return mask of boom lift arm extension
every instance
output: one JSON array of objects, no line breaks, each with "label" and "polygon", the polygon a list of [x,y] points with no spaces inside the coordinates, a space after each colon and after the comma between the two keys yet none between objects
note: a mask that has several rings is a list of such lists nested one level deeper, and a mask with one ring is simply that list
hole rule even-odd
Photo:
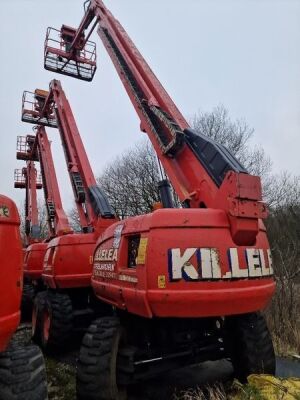
[{"label": "boom lift arm extension", "polygon": [[53,127],[57,127],[59,130],[66,160],[69,174],[79,215],[81,226],[84,232],[88,232],[101,230],[112,223],[112,219],[116,219],[115,213],[110,205],[105,193],[100,188],[97,184],[93,173],[69,103],[63,90],[60,81],[51,80],[48,92],[37,89],[34,94],[34,112],[30,113],[26,107],[26,95],[24,96],[22,116],[22,120],[26,122],[34,122]]},{"label": "boom lift arm extension", "polygon": [[36,161],[40,162],[45,201],[48,220],[49,234],[50,238],[66,234],[73,232],[69,224],[68,219],[63,209],[62,203],[52,156],[51,147],[47,134],[43,126],[38,126],[36,129],[36,135],[27,135],[24,139],[26,145],[25,149],[18,148],[17,155],[17,159],[25,160],[29,163]]},{"label": "boom lift arm extension", "polygon": [[[63,25],[61,29],[60,50],[56,49],[50,38],[51,28],[48,29],[45,45],[45,68],[81,79],[91,80],[95,72],[95,64],[85,51],[93,29],[97,26],[97,31],[110,57],[140,119],[142,131],[147,133],[162,164],[176,192],[184,206],[196,208],[202,207],[222,209],[228,214],[233,240],[240,245],[254,245],[259,228],[259,219],[267,217],[266,205],[262,202],[261,182],[259,177],[250,175],[226,148],[213,140],[193,131],[121,25],[105,6],[102,0],[85,1],[85,14],[77,30]],[[90,76],[85,76],[81,71],[90,66]]]},{"label": "boom lift arm extension", "polygon": [[37,195],[37,189],[41,189],[42,185],[38,178],[36,169],[34,161],[28,160],[24,168],[15,170],[15,177],[14,188],[26,189],[25,200],[25,227],[26,245],[29,245],[38,241],[40,237],[40,229],[38,216]]}]

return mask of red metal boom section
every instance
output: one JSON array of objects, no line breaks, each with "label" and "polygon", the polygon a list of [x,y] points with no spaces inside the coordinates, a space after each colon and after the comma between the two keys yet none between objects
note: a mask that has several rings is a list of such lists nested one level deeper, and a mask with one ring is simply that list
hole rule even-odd
[{"label": "red metal boom section", "polygon": [[[65,50],[63,54],[67,63],[74,59],[76,51],[83,50],[92,31],[98,24],[98,32],[109,54],[138,115],[141,122],[141,130],[147,133],[166,172],[181,201],[189,207],[204,207],[225,209],[229,218],[233,240],[238,244],[245,244],[250,245],[254,243],[258,232],[258,219],[266,217],[266,208],[261,198],[261,185],[259,177],[249,175],[227,150],[210,140],[197,135],[191,131],[188,124],[121,25],[105,6],[102,0],[91,0],[88,4],[85,14],[77,30],[71,28],[65,44]],[[45,48],[45,57],[61,57],[62,54],[55,53],[46,39]],[[82,79],[80,71],[70,70],[67,74]],[[58,67],[55,72],[63,73]],[[61,31],[63,35],[65,27],[63,26]],[[90,26],[90,32],[85,32]]]},{"label": "red metal boom section", "polygon": [[[50,126],[56,125],[59,129],[70,178],[79,215],[81,227],[85,232],[90,231],[96,231],[111,224],[115,220],[115,215],[107,200],[105,195],[97,185],[96,180],[93,173],[70,106],[65,94],[59,81],[53,80],[50,84],[50,89],[48,93],[37,89],[33,95],[35,107],[32,114],[39,120],[51,121]],[[33,122],[27,120],[27,115],[30,115],[27,108],[27,96],[25,95],[23,99],[22,119],[28,122]],[[108,224],[105,220],[109,220]]]},{"label": "red metal boom section", "polygon": [[[25,224],[26,246],[39,240],[40,236],[40,231],[38,214],[37,197],[37,190],[42,188],[42,184],[39,176],[38,178],[36,167],[33,160],[28,160],[25,167],[21,169],[16,169],[14,173],[14,188],[26,189],[25,202]],[[18,143],[21,143],[20,137],[18,137]]]},{"label": "red metal boom section", "polygon": [[18,144],[25,143],[25,145],[19,145],[17,151],[17,159],[26,160],[35,160],[40,162],[43,184],[45,201],[47,212],[50,237],[58,236],[73,232],[69,224],[68,219],[63,209],[62,203],[57,180],[51,149],[51,146],[46,132],[44,126],[38,126],[36,129],[36,135],[27,135],[26,137],[18,139]]}]

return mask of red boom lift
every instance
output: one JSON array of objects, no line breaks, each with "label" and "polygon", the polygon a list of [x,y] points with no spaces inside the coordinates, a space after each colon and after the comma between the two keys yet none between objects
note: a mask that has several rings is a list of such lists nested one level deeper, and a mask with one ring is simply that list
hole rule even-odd
[{"label": "red boom lift", "polygon": [[93,293],[91,289],[91,280],[93,253],[97,238],[112,224],[117,221],[115,214],[108,202],[105,195],[97,185],[82,142],[71,108],[59,81],[53,80],[50,84],[50,91],[46,92],[38,89],[33,93],[25,92],[23,97],[22,120],[31,123],[58,128],[60,134],[72,187],[79,216],[82,233],[59,236],[49,241],[44,261],[42,277],[44,282],[49,289],[46,294],[37,299],[37,304],[41,343],[44,348],[62,346],[70,336],[76,327],[81,327],[89,323],[94,315],[95,307],[92,307],[93,299]]},{"label": "red boom lift", "polygon": [[18,326],[20,318],[20,304],[22,288],[22,248],[19,227],[20,221],[16,205],[6,196],[0,195],[0,262],[1,266],[0,271],[0,380],[0,399],[5,399],[18,400],[26,398],[34,400],[47,400],[47,396],[46,373],[42,354],[36,346],[27,346],[19,347],[9,345],[10,341]]},{"label": "red boom lift", "polygon": [[[48,236],[45,240],[38,243],[36,239],[25,249],[24,264],[23,310],[27,316],[29,310],[31,314],[33,300],[36,294],[45,288],[42,279],[43,263],[48,244],[52,238],[72,232],[67,218],[63,209],[52,156],[50,144],[44,127],[36,127],[36,135],[19,136],[17,139],[17,159],[26,161],[28,171],[28,166],[33,165],[35,161],[39,161],[41,169],[43,186],[39,181],[35,186],[35,173],[27,173],[27,179],[18,179],[19,170],[15,173],[17,176],[15,183],[15,188],[26,188],[26,199],[27,209],[29,204],[32,209],[37,211],[35,190],[31,190],[36,186],[38,188],[44,188],[44,193],[48,225]],[[28,203],[28,198],[34,199]],[[23,175],[26,170],[23,168]],[[28,178],[32,176],[31,180]]]},{"label": "red boom lift", "polygon": [[[42,184],[35,167],[34,161],[27,159],[26,166],[21,169],[15,169],[14,180],[14,187],[17,188],[26,190],[25,199],[25,234],[24,243],[25,247],[23,251],[24,260],[23,268],[24,278],[21,307],[22,319],[25,320],[31,317],[32,304],[36,289],[31,282],[39,282],[39,278],[41,278],[41,266],[35,262],[40,261],[41,254],[45,255],[43,250],[45,244],[41,243],[37,199],[37,189],[42,189]],[[17,137],[17,148],[23,149],[24,145],[23,137]],[[28,268],[28,259],[29,263],[30,268]]]},{"label": "red boom lift", "polygon": [[92,80],[96,67],[92,52],[85,51],[88,41],[95,26],[140,119],[142,131],[147,133],[162,164],[183,206],[179,209],[172,209],[172,202],[164,201],[166,207],[147,215],[130,218],[112,225],[99,237],[95,251],[92,284],[98,299],[113,306],[116,316],[100,318],[93,323],[83,339],[77,371],[77,393],[79,399],[118,399],[126,397],[126,385],[169,369],[205,360],[230,357],[237,377],[244,381],[249,373],[275,373],[275,360],[273,346],[264,318],[259,312],[269,303],[275,288],[270,251],[263,220],[267,216],[266,205],[262,202],[260,178],[249,174],[227,149],[199,133],[192,130],[121,25],[106,8],[102,0],[85,1],[85,14],[78,29],[62,26],[57,39],[52,39],[53,28],[48,28],[44,54],[46,69],[85,80]]},{"label": "red boom lift", "polygon": [[[38,177],[34,162],[32,161],[28,161],[25,168],[20,169],[16,169],[14,174],[15,178],[14,187],[21,189],[26,189],[25,202],[25,247],[40,240],[40,229],[38,217],[37,194],[37,189],[42,189],[42,184],[39,177]],[[18,146],[19,144],[20,137],[18,137]]]}]

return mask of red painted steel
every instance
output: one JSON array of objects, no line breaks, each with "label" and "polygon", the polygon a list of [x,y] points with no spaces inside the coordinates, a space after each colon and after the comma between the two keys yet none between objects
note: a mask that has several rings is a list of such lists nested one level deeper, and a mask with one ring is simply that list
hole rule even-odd
[{"label": "red painted steel", "polygon": [[79,234],[67,235],[53,239],[49,242],[44,260],[43,273],[43,280],[47,286],[53,289],[56,288],[63,288],[67,289],[71,288],[88,287],[90,286],[92,267],[93,253],[95,246],[95,233]]},{"label": "red painted steel", "polygon": [[31,244],[39,241],[39,220],[38,216],[37,195],[37,190],[42,188],[42,184],[36,170],[34,161],[30,160],[26,162],[26,167],[22,168],[22,170],[15,170],[15,177],[14,188],[26,189],[25,200],[25,245],[27,246]]},{"label": "red painted steel", "polygon": [[[90,286],[90,282],[92,270],[92,257],[96,241],[99,236],[107,227],[116,222],[116,218],[102,218],[96,211],[90,198],[90,189],[97,185],[96,180],[93,173],[69,103],[59,81],[53,80],[50,84],[49,92],[36,89],[32,102],[34,114],[37,120],[49,121],[51,118],[51,126],[56,125],[59,131],[64,150],[67,166],[82,229],[84,233],[77,233],[73,235],[66,235],[54,238],[48,243],[43,266],[42,278],[47,285],[52,288],[74,288]],[[23,98],[22,117],[29,115],[27,98],[25,94]]]},{"label": "red painted steel", "polygon": [[41,169],[48,225],[48,237],[46,241],[42,243],[33,243],[26,248],[24,259],[24,277],[34,281],[41,279],[43,268],[43,263],[49,240],[54,237],[67,234],[73,232],[71,228],[67,217],[63,209],[55,170],[53,160],[50,143],[46,132],[44,126],[39,126],[36,130],[36,136],[28,135],[24,138],[18,137],[17,159],[26,160],[27,165],[34,162],[32,160],[39,161]]},{"label": "red painted steel", "polygon": [[[113,16],[101,0],[91,0],[84,16],[77,31],[70,29],[70,36],[73,40],[66,44],[64,56],[73,59],[77,49],[84,49],[85,37],[89,37],[91,32],[85,33],[92,23],[91,30],[98,26],[98,32],[109,55],[141,121],[141,130],[147,133],[170,180],[181,201],[188,201],[191,207],[197,208],[202,204],[209,208],[220,208],[225,210],[229,216],[232,235],[237,244],[254,243],[258,230],[258,219],[266,217],[266,208],[261,198],[261,186],[259,177],[255,177],[247,174],[238,174],[232,171],[228,172],[221,187],[218,188],[187,144],[183,140],[180,149],[175,156],[168,156],[169,146],[173,147],[175,139],[183,136],[183,130],[189,127],[187,122],[152,71],[121,25]],[[151,123],[142,106],[144,102],[152,112],[159,114],[164,126],[164,132],[169,144],[164,146],[154,133]],[[163,120],[166,116],[182,131],[174,134],[170,125]],[[142,94],[142,99],[137,96],[132,83],[132,78]],[[48,47],[45,43],[45,54],[51,53],[52,49]],[[240,190],[242,185],[248,188],[244,193]],[[78,73],[69,75],[78,77]],[[120,60],[126,64],[125,69]],[[58,68],[56,72],[62,72]],[[92,24],[95,19],[97,23]]]},{"label": "red painted steel", "polygon": [[21,240],[19,230],[20,221],[17,208],[13,201],[5,196],[0,195],[0,281],[0,291],[1,295],[0,308],[0,351],[4,351],[8,344],[19,323],[20,317],[20,305],[22,286],[22,253]]},{"label": "red painted steel", "polygon": [[[236,246],[230,234],[228,218],[223,210],[203,209],[161,209],[147,215],[127,219],[108,228],[97,244],[94,259],[92,282],[95,292],[99,298],[129,312],[146,317],[204,317],[246,313],[263,309],[270,299],[275,289],[269,248],[264,226],[260,222],[260,229],[255,246]],[[196,251],[180,267],[176,279],[172,277],[172,268],[175,268],[175,261],[171,259],[172,251],[178,253],[182,257],[190,249]],[[140,243],[137,251],[135,267],[128,265],[128,255],[130,238],[140,234]],[[118,231],[122,232],[117,247],[114,242],[118,236]],[[184,273],[184,268],[190,268],[193,273]],[[196,249],[204,254],[197,258]],[[207,251],[211,252],[207,258]],[[232,253],[230,264],[230,250]],[[242,278],[236,277],[243,274]],[[246,256],[249,252],[248,261]]]},{"label": "red painted steel", "polygon": [[40,161],[42,175],[46,206],[48,213],[48,218],[49,234],[50,238],[67,234],[73,232],[72,228],[71,228],[66,214],[63,209],[57,178],[52,155],[50,143],[46,132],[44,126],[39,126],[36,130],[35,140],[32,144],[30,158],[35,158],[35,153]]},{"label": "red painted steel", "polygon": [[42,276],[43,266],[43,262],[47,248],[48,244],[47,242],[43,242],[39,243],[34,243],[28,246],[25,250],[23,266],[24,277],[29,279],[31,281],[36,281],[40,280]]},{"label": "red painted steel", "polygon": [[[180,200],[189,204],[190,209],[158,210],[148,215],[132,218],[109,227],[99,239],[95,250],[92,283],[96,294],[100,299],[133,313],[149,317],[155,316],[194,317],[228,315],[255,311],[263,308],[271,298],[275,287],[269,246],[262,220],[267,214],[266,205],[262,202],[260,177],[229,171],[219,187],[205,169],[205,160],[200,161],[185,141],[185,131],[189,125],[121,25],[105,6],[102,0],[90,0],[78,29],[68,28],[69,36],[58,53],[45,42],[45,63],[48,56],[54,59],[64,58],[65,66],[72,62],[79,66],[89,62],[76,57],[83,49],[95,26],[140,119],[142,131],[147,133],[162,164]],[[80,70],[58,67],[51,70],[84,80]],[[158,130],[149,116],[159,124]]]}]

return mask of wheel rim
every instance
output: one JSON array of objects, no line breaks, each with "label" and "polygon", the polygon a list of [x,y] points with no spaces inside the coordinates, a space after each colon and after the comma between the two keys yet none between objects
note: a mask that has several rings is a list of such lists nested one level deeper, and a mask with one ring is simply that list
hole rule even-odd
[{"label": "wheel rim", "polygon": [[43,337],[45,342],[48,342],[49,338],[50,327],[51,323],[50,314],[47,308],[43,312]]}]

